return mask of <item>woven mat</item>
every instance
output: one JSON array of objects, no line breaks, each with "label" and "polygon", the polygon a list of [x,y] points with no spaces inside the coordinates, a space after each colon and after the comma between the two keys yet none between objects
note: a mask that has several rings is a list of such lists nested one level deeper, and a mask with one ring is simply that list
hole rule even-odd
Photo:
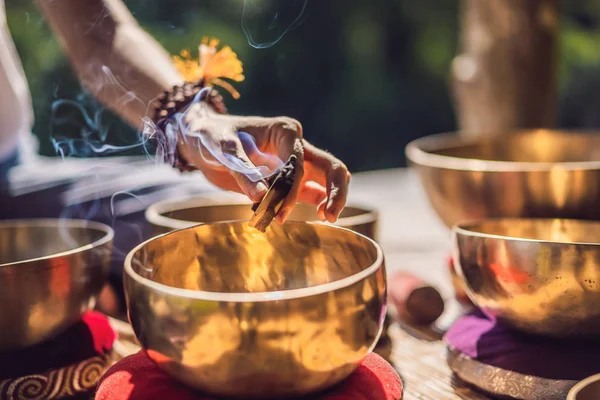
[{"label": "woven mat", "polygon": [[[455,378],[446,363],[446,349],[439,336],[432,332],[420,331],[394,323],[389,326],[388,333],[391,343],[391,352],[388,357],[384,357],[392,362],[402,378],[405,388],[404,400],[455,400],[459,399],[478,400],[487,400],[492,399],[469,388]],[[117,360],[137,352],[140,348],[129,324],[111,318],[110,323],[120,336],[115,348],[117,355]]]},{"label": "woven mat", "polygon": [[407,327],[401,327],[397,324],[392,324],[388,331],[393,344],[392,349],[391,360],[401,377],[405,388],[404,400],[455,400],[459,399],[478,400],[488,400],[492,398],[471,389],[454,377],[446,362],[446,347],[437,335],[427,332],[412,330]]}]

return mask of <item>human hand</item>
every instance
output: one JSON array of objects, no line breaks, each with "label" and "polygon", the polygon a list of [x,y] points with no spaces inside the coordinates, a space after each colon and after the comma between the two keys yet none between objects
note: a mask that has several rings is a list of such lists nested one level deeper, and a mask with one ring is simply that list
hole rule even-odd
[{"label": "human hand", "polygon": [[210,182],[222,188],[246,194],[254,202],[260,201],[267,191],[266,181],[261,177],[281,166],[293,153],[297,158],[297,163],[294,185],[275,218],[280,223],[285,222],[297,202],[301,202],[315,205],[320,219],[324,221],[335,222],[346,203],[350,174],[346,166],[332,155],[308,143],[302,136],[302,125],[297,121],[287,117],[245,117],[217,113],[205,102],[197,102],[190,106],[184,115],[184,134],[178,144],[178,150],[189,165],[202,171]]}]

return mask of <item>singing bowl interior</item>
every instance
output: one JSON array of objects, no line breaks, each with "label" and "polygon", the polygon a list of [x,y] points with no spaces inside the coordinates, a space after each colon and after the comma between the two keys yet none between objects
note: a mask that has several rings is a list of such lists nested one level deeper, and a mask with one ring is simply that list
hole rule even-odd
[{"label": "singing bowl interior", "polygon": [[284,225],[273,224],[265,235],[249,227],[246,221],[199,225],[159,236],[140,245],[128,255],[125,265],[125,285],[130,321],[141,344],[160,367],[183,383],[214,395],[241,398],[287,398],[324,389],[346,378],[373,348],[381,332],[385,311],[385,274],[382,250],[373,240],[346,229],[315,223],[289,222]]},{"label": "singing bowl interior", "polygon": [[0,350],[15,349],[36,344],[61,332],[79,319],[83,313],[94,306],[95,299],[107,278],[113,234],[113,229],[100,223],[78,220],[43,219],[45,220],[10,220],[0,222],[0,306]]},{"label": "singing bowl interior", "polygon": [[406,155],[417,171],[431,204],[448,228],[463,221],[488,218],[553,218],[600,219],[600,207],[595,206],[600,200],[600,134],[592,133],[545,130],[532,130],[501,134],[478,138],[465,138],[455,134],[434,135],[413,141],[406,147]]},{"label": "singing bowl interior", "polygon": [[[251,203],[240,201],[221,201],[204,197],[198,197],[182,200],[168,200],[155,203],[146,210],[146,219],[153,227],[157,234],[168,232],[172,230],[190,227],[200,223],[207,223],[229,221],[248,221],[252,216]],[[354,205],[345,207],[335,225],[344,227],[364,235],[372,239],[376,239],[376,234],[378,215],[375,210]],[[296,221],[310,222],[319,220],[315,206],[304,204],[298,204],[290,215],[289,220]]]},{"label": "singing bowl interior", "polygon": [[459,224],[453,229],[454,259],[459,275],[464,281],[468,295],[483,311],[525,332],[557,337],[582,336],[597,336],[600,332],[600,223],[591,221],[554,219],[499,219]]}]

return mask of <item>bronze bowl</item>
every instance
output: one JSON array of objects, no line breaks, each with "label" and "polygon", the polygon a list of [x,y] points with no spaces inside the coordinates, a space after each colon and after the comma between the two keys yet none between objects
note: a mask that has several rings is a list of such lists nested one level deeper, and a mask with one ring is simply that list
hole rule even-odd
[{"label": "bronze bowl", "polygon": [[288,398],[325,389],[345,379],[373,349],[381,333],[386,310],[386,279],[382,249],[372,240],[347,229],[319,223],[289,222],[283,225],[272,224],[264,235],[244,222],[224,222],[195,226],[156,237],[139,245],[128,254],[125,263],[124,283],[130,322],[140,343],[148,355],[163,370],[185,384],[208,394],[230,398]]},{"label": "bronze bowl", "polygon": [[12,350],[37,344],[60,333],[79,320],[83,313],[93,308],[97,297],[107,278],[113,237],[113,229],[103,224],[81,220],[57,219],[35,219],[31,220],[10,220],[0,221],[0,304],[0,350]]},{"label": "bronze bowl", "polygon": [[[215,197],[198,196],[182,200],[167,200],[156,203],[146,209],[145,216],[156,234],[166,233],[173,230],[190,227],[202,223],[207,223],[229,221],[248,221],[252,215],[251,204],[246,200],[233,200],[233,195],[222,199]],[[335,225],[347,228],[376,240],[378,214],[376,210],[354,205],[345,207]],[[314,205],[298,204],[288,219],[292,221],[315,222],[319,219]]]},{"label": "bronze bowl", "polygon": [[462,278],[470,299],[487,314],[497,318],[519,330],[529,333],[555,337],[597,336],[600,332],[600,222],[558,219],[492,219],[483,221],[459,223],[453,230],[453,256],[458,275]]},{"label": "bronze bowl", "polygon": [[533,218],[600,219],[600,135],[596,133],[573,132],[549,130],[529,130],[485,138],[473,139],[462,138],[457,134],[443,134],[426,137],[410,142],[405,151],[411,165],[415,167],[430,202],[442,221],[450,228],[458,222],[489,218]]}]

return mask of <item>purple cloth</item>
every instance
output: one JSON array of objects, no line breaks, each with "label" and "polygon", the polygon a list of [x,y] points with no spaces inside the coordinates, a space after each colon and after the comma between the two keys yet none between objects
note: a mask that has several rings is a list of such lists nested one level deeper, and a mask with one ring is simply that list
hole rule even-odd
[{"label": "purple cloth", "polygon": [[487,317],[480,311],[476,311],[456,321],[446,334],[444,340],[451,347],[461,352],[467,356],[483,363],[519,373],[548,379],[579,380],[600,372],[600,341],[576,339],[572,340],[561,340],[530,335],[515,331],[498,322]]}]

